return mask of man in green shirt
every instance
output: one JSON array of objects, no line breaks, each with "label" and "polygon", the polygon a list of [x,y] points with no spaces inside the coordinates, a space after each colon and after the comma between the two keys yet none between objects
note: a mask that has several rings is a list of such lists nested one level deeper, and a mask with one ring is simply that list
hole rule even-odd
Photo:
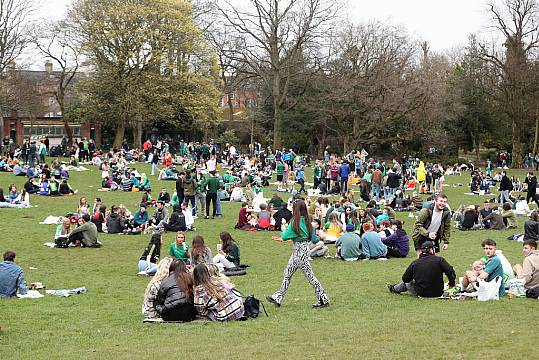
[{"label": "man in green shirt", "polygon": [[205,219],[209,219],[209,215],[210,203],[213,203],[212,215],[212,219],[214,219],[216,214],[217,198],[217,193],[220,187],[220,180],[216,175],[216,171],[211,171],[210,176],[204,183],[204,188],[207,191],[206,196],[206,214]]},{"label": "man in green shirt", "polygon": [[278,186],[278,191],[282,189],[284,172],[285,168],[285,167],[282,161],[278,161],[276,165],[276,169]]},{"label": "man in green shirt", "polygon": [[313,189],[317,189],[322,180],[324,176],[324,167],[320,164],[320,160],[316,160],[316,165],[313,170],[314,180],[314,182]]},{"label": "man in green shirt", "polygon": [[483,241],[482,245],[485,255],[484,259],[485,267],[477,276],[475,272],[470,271],[466,273],[463,279],[463,287],[467,288],[469,284],[474,283],[477,281],[482,280],[489,282],[495,280],[499,275],[501,279],[501,283],[499,289],[499,297],[503,297],[505,294],[505,287],[503,267],[500,258],[496,254],[496,241],[489,239]]}]

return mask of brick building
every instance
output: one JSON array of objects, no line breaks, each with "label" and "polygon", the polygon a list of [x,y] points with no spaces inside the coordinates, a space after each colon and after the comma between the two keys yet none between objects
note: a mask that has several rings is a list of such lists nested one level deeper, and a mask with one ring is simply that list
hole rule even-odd
[{"label": "brick building", "polygon": [[[59,82],[59,72],[54,71],[52,62],[46,61],[43,71],[25,70],[16,70],[12,68],[7,71],[16,71],[18,78],[24,80],[19,83],[35,89],[36,105],[33,106],[38,109],[38,115],[31,116],[28,112],[14,110],[4,115],[3,122],[3,130],[2,137],[8,136],[20,145],[27,139],[32,136],[48,136],[51,146],[59,144],[62,138],[66,136],[61,110],[55,96]],[[74,138],[86,137],[91,138],[95,138],[95,134],[96,126],[89,122],[81,124],[70,124]]]}]

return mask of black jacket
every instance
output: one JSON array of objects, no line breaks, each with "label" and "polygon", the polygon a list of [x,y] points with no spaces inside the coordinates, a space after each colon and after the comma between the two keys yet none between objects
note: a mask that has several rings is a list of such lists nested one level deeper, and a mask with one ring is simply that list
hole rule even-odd
[{"label": "black jacket", "polygon": [[444,286],[443,273],[447,275],[449,282],[449,286],[454,286],[456,277],[453,267],[442,257],[426,253],[422,253],[419,258],[412,262],[406,270],[402,277],[403,282],[408,283],[414,282],[414,287],[418,296],[425,297],[440,297],[443,293]]},{"label": "black jacket", "polygon": [[537,178],[534,176],[530,177],[527,177],[525,181],[526,184],[528,184],[528,187],[527,192],[530,194],[534,194],[536,193],[537,183]]},{"label": "black jacket", "polygon": [[393,172],[387,174],[387,179],[386,183],[389,188],[397,188],[400,186],[400,182],[401,176],[397,173],[393,173]]},{"label": "black jacket", "polygon": [[167,231],[184,231],[186,230],[186,226],[185,217],[182,212],[174,211],[171,215],[165,227]]},{"label": "black jacket", "polygon": [[529,219],[525,221],[524,226],[524,240],[533,240],[538,241],[539,239],[539,222],[534,221],[530,219]]},{"label": "black jacket", "polygon": [[500,184],[499,190],[502,191],[509,191],[513,190],[513,186],[511,180],[506,175],[502,177]]},{"label": "black jacket", "polygon": [[[159,290],[156,298],[155,307],[157,311],[162,317],[168,313],[173,311],[184,306],[189,306],[194,308],[192,300],[188,303],[185,293],[179,288],[177,286],[174,274],[171,274],[163,281]],[[190,319],[185,319],[185,321],[192,320],[195,318]],[[194,310],[193,313],[197,313]]]},{"label": "black jacket", "polygon": [[107,232],[111,234],[117,234],[123,232],[123,231],[125,224],[124,222],[118,214],[114,213],[110,213],[106,224],[107,226]]}]

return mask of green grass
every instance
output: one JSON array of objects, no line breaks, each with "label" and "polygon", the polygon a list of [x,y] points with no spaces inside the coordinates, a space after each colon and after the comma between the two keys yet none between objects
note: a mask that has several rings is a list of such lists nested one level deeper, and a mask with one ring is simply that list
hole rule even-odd
[{"label": "green grass", "polygon": [[[386,283],[397,282],[413,258],[351,263],[334,260],[317,259],[312,262],[316,276],[326,288],[332,302],[330,309],[311,310],[315,298],[313,290],[300,272],[295,275],[282,307],[277,309],[265,302],[269,316],[246,322],[220,324],[198,321],[187,324],[143,324],[140,310],[144,290],[149,279],[136,276],[138,259],[150,236],[102,235],[103,249],[50,249],[41,244],[53,240],[54,226],[38,225],[48,214],[59,215],[75,210],[79,196],[87,196],[91,203],[97,195],[108,205],[123,203],[134,211],[141,197],[140,193],[97,193],[100,172],[92,171],[72,174],[71,184],[80,190],[78,196],[65,198],[42,198],[34,196],[31,201],[39,207],[24,210],[0,209],[1,229],[0,252],[13,248],[17,253],[17,262],[24,269],[28,283],[41,281],[50,289],[86,286],[89,293],[65,298],[50,296],[35,300],[8,299],[0,301],[0,346],[3,358],[17,359],[66,358],[102,359],[175,358],[199,359],[304,358],[383,358],[387,359],[434,358],[515,358],[526,356],[536,343],[532,332],[537,323],[530,311],[538,304],[528,299],[504,299],[498,302],[481,303],[473,301],[419,299],[387,293]],[[279,288],[283,270],[290,254],[290,245],[270,241],[272,233],[233,231],[239,204],[224,203],[224,218],[215,220],[199,220],[195,225],[213,251],[220,231],[229,230],[241,246],[242,262],[251,265],[247,276],[232,278],[244,295],[253,294],[261,299]],[[482,254],[481,241],[487,237],[494,238],[512,264],[522,261],[521,244],[504,239],[513,231],[487,231],[461,232],[453,230],[449,250],[442,254],[454,267],[459,276]],[[453,210],[460,204],[482,204],[483,198],[463,195],[467,187],[450,187],[445,188]],[[0,172],[0,186],[6,190],[11,181],[21,185],[23,180]],[[448,177],[447,184],[468,183],[469,176]],[[158,182],[153,177],[154,189],[160,189],[165,183],[172,193],[174,182]],[[165,234],[163,254],[173,239],[173,234]],[[407,231],[411,233],[412,221],[403,213]],[[149,173],[148,166],[138,165],[144,170]],[[524,220],[519,217],[519,228]]]}]

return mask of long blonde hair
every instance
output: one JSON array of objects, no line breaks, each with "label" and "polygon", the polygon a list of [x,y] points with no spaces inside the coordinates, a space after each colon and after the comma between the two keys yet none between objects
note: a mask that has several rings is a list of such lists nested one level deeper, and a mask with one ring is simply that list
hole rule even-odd
[{"label": "long blonde hair", "polygon": [[152,278],[147,286],[145,293],[145,297],[148,297],[150,291],[151,285],[158,281],[162,281],[163,280],[167,277],[169,276],[169,270],[174,258],[170,257],[165,258],[159,262],[157,270],[155,274]]}]

